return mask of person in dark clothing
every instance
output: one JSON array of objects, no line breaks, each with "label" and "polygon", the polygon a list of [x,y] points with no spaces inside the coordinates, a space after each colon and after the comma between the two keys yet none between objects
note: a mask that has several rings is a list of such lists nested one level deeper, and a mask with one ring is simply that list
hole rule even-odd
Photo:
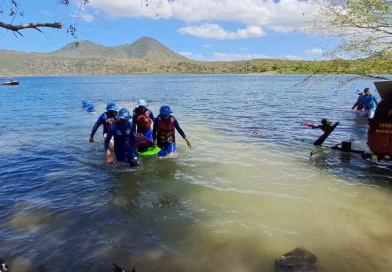
[{"label": "person in dark clothing", "polygon": [[117,161],[124,162],[128,162],[132,166],[136,166],[138,163],[136,148],[135,132],[135,128],[133,123],[129,121],[132,117],[131,116],[128,109],[123,108],[119,110],[118,120],[108,128],[107,136],[105,140],[106,160],[108,164],[112,164],[114,162],[111,154],[109,145],[111,137],[115,138],[114,139],[114,150],[115,156]]},{"label": "person in dark clothing", "polygon": [[94,108],[94,105],[90,103],[90,104],[87,105],[87,110],[85,111],[95,113],[96,112]]},{"label": "person in dark clothing", "polygon": [[[103,125],[103,134],[104,140],[106,139],[108,130],[108,127],[115,122],[118,111],[117,113],[118,108],[114,102],[109,102],[107,105],[106,109],[107,111],[100,115],[92,130],[89,141],[90,143],[94,143],[94,136],[100,126]],[[111,145],[113,145],[113,141],[112,139]]]}]

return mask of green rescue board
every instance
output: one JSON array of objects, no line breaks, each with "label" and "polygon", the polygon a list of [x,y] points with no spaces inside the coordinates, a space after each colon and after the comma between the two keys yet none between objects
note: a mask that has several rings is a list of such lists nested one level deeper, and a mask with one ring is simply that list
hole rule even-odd
[{"label": "green rescue board", "polygon": [[161,149],[158,147],[155,148],[151,147],[145,152],[138,152],[139,155],[143,156],[147,156],[154,155],[159,153]]}]

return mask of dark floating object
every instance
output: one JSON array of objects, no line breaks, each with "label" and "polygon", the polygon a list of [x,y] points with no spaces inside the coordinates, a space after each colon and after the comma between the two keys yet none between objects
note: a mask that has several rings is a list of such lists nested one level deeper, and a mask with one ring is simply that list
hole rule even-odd
[{"label": "dark floating object", "polygon": [[[127,270],[124,268],[119,267],[119,266],[114,263],[111,264],[114,266],[114,267],[112,271],[113,272],[129,272],[129,270]],[[135,267],[132,271],[132,272],[136,272],[135,269]]]},{"label": "dark floating object", "polygon": [[10,269],[7,263],[2,259],[0,259],[0,272],[5,272],[10,271]]},{"label": "dark floating object", "polygon": [[[352,139],[348,141],[342,141],[341,143],[331,146],[324,146],[322,145],[324,142],[329,136],[336,128],[339,124],[339,121],[332,125],[332,122],[325,118],[321,120],[321,125],[315,126],[317,125],[311,125],[312,129],[319,128],[323,131],[324,131],[324,134],[317,139],[312,145],[321,146],[335,150],[338,150],[344,152],[349,152],[353,153],[362,154],[366,152],[364,151],[351,149],[351,145],[354,140]],[[311,157],[316,153],[323,151],[321,150],[313,152],[310,153],[310,157]]]},{"label": "dark floating object", "polygon": [[275,260],[275,272],[314,272],[318,271],[317,262],[317,256],[312,253],[304,248],[295,248],[295,249],[287,253],[280,257]]},{"label": "dark floating object", "polygon": [[314,145],[322,145],[323,143],[336,128],[339,124],[339,122],[336,122],[336,123],[332,125],[332,122],[325,118],[321,120],[321,125],[317,126],[313,125],[312,128],[320,128],[323,132],[324,130],[324,134],[317,139],[313,144]]}]

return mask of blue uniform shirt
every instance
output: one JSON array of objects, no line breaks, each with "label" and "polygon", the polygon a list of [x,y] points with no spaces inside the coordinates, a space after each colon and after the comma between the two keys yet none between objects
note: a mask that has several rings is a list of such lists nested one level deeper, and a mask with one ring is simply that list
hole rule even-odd
[{"label": "blue uniform shirt", "polygon": [[109,126],[106,139],[105,140],[105,150],[110,150],[109,143],[113,135],[114,141],[114,148],[115,154],[117,161],[126,161],[130,162],[134,160],[137,156],[136,151],[135,130],[134,123],[130,122],[126,124],[115,123]]},{"label": "blue uniform shirt", "polygon": [[[179,125],[178,121],[174,117],[174,124],[175,128],[181,136],[185,139],[186,137],[185,133],[183,131]],[[153,140],[155,140],[157,135],[158,120],[155,120],[153,127]],[[166,120],[162,119],[160,120],[164,122],[168,126],[171,121],[170,118]]]},{"label": "blue uniform shirt", "polygon": [[99,127],[99,126],[103,125],[103,134],[107,133],[108,131],[108,129],[109,125],[105,122],[108,120],[108,116],[106,112],[102,114],[101,114],[98,119],[93,128],[90,136],[93,137],[94,137],[95,134]]},{"label": "blue uniform shirt", "polygon": [[374,109],[376,108],[376,105],[375,100],[378,98],[373,94],[369,94],[371,95],[363,95],[359,97],[358,101],[361,102],[362,102],[363,105],[365,110]]}]

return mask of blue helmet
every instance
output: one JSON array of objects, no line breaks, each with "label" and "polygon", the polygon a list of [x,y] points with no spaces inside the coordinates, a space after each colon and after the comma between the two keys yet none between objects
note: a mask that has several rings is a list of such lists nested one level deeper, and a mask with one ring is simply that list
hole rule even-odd
[{"label": "blue helmet", "polygon": [[86,100],[82,100],[82,104],[87,104],[89,102]]},{"label": "blue helmet", "polygon": [[170,115],[172,112],[169,106],[161,106],[160,111],[160,115]]},{"label": "blue helmet", "polygon": [[89,109],[93,109],[94,107],[94,105],[90,103],[90,104],[87,105],[88,110]]},{"label": "blue helmet", "polygon": [[119,110],[119,111],[118,117],[119,119],[130,120],[132,117],[128,109],[127,108],[123,108]]}]

